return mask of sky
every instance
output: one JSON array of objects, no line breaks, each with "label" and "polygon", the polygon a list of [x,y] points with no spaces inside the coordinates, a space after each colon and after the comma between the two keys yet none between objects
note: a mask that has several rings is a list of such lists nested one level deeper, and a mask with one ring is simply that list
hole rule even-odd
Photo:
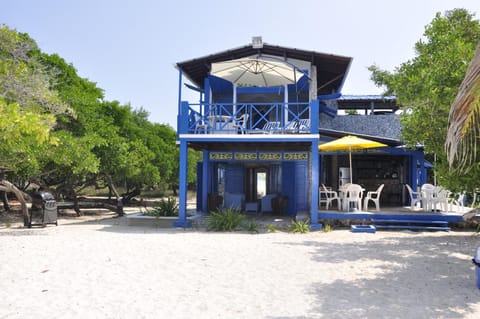
[{"label": "sky", "polygon": [[[436,13],[457,8],[464,8],[475,15],[475,19],[480,19],[480,0],[408,0],[396,1],[374,0],[338,0],[334,1],[314,0],[245,0],[241,1],[215,0],[176,0],[172,1],[144,0],[0,0],[0,22],[20,32],[29,34],[37,43],[44,53],[56,53],[76,68],[80,76],[88,79],[104,90],[106,100],[128,103],[135,109],[142,108],[148,111],[150,121],[170,125],[175,129],[179,96],[178,92],[179,74],[175,67],[176,63],[250,44],[253,36],[261,36],[264,43],[354,58],[341,93],[346,94],[381,94],[383,90],[372,83],[367,67],[374,64],[383,69],[391,71],[415,56],[414,44],[421,39],[425,28],[434,18]],[[198,102],[198,94],[184,88],[181,99],[193,102]]]}]

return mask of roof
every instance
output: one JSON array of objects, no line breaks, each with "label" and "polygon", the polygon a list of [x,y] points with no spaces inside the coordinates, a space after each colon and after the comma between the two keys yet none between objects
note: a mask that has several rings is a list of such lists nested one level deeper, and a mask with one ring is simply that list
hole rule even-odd
[{"label": "roof", "polygon": [[338,108],[341,109],[388,109],[394,111],[398,110],[399,106],[397,105],[395,96],[371,95],[343,95],[337,99]]},{"label": "roof", "polygon": [[204,88],[204,80],[210,72],[211,63],[242,58],[254,55],[271,55],[311,62],[311,63],[317,67],[317,86],[319,95],[326,94],[336,93],[340,92],[349,69],[352,59],[351,57],[347,57],[297,49],[271,45],[264,43],[261,48],[253,48],[251,44],[241,47],[205,56],[190,60],[176,63],[176,67],[181,68],[183,73],[192,83],[201,88]]}]

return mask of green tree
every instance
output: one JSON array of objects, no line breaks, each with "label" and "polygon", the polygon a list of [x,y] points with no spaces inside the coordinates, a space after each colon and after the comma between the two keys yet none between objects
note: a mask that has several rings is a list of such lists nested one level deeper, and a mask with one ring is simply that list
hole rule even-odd
[{"label": "green tree", "polygon": [[372,73],[372,80],[378,85],[386,88],[385,94],[396,94],[399,104],[404,105],[404,112],[401,118],[403,139],[407,145],[413,147],[419,143],[423,144],[426,154],[436,155],[436,162],[435,169],[440,183],[453,189],[463,188],[466,184],[473,184],[472,177],[463,176],[452,178],[453,173],[449,171],[446,159],[445,146],[449,110],[464,76],[467,67],[474,53],[476,44],[480,38],[480,25],[478,20],[474,20],[474,16],[464,9],[455,9],[450,11],[446,11],[444,15],[437,13],[431,23],[425,27],[424,36],[415,45],[416,56],[412,59],[403,63],[392,72],[387,71],[373,65],[368,68]]},{"label": "green tree", "polygon": [[53,74],[48,71],[38,58],[38,54],[39,50],[34,40],[30,38],[27,34],[20,33],[10,29],[6,26],[2,25],[0,28],[0,97],[4,98],[7,103],[15,102],[22,108],[36,109],[40,112],[45,112],[55,114],[67,113],[71,111],[69,107],[60,99],[56,91],[51,89],[51,84],[54,79]]}]

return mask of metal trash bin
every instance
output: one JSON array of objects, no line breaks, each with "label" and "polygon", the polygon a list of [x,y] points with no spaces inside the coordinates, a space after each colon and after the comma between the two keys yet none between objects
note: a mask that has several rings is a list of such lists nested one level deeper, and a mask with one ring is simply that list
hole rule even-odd
[{"label": "metal trash bin", "polygon": [[[51,193],[44,191],[37,191],[32,194],[32,212],[30,220],[30,226],[35,225],[41,225],[43,226],[47,224],[54,224],[58,226],[58,210],[57,203],[54,197]],[[37,224],[32,223],[33,215],[33,211],[40,211],[40,218],[41,222]]]},{"label": "metal trash bin", "polygon": [[475,265],[476,277],[476,279],[477,286],[480,290],[480,247],[478,247],[476,251],[476,253],[472,261]]}]

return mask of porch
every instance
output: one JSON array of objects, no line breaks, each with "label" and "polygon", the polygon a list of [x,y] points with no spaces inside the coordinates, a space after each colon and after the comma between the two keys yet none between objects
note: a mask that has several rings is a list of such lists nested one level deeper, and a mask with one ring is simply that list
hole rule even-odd
[{"label": "porch", "polygon": [[[376,225],[377,230],[383,229],[390,230],[396,230],[439,231],[449,231],[451,227],[465,225],[462,216],[465,213],[460,211],[449,212],[425,213],[422,211],[412,211],[407,207],[388,207],[378,212],[368,212],[364,211],[354,212],[340,212],[336,210],[319,210],[318,215],[319,223],[336,227],[345,228],[355,225],[361,224],[366,225]],[[279,230],[287,229],[293,220],[306,220],[310,218],[309,211],[301,211],[295,216],[290,216],[285,214],[269,213],[264,213],[243,211],[242,213],[246,215],[263,229],[267,229],[270,225]],[[197,219],[198,224],[205,226],[203,221],[207,214],[201,213],[201,217]],[[196,210],[193,209],[189,211],[194,214]],[[384,221],[394,221],[394,224]]]},{"label": "porch", "polygon": [[[435,230],[449,231],[451,224],[464,223],[463,215],[468,210],[459,208],[454,211],[444,212],[435,212],[413,211],[408,207],[386,207],[377,212],[360,211],[350,212],[341,212],[334,210],[319,210],[318,215],[319,223],[326,224],[339,221],[345,224],[345,226],[358,224],[365,225],[373,225],[377,229],[388,229],[399,230],[403,229],[414,230],[424,230],[437,231]],[[308,218],[307,214],[296,217],[298,218]]]}]

